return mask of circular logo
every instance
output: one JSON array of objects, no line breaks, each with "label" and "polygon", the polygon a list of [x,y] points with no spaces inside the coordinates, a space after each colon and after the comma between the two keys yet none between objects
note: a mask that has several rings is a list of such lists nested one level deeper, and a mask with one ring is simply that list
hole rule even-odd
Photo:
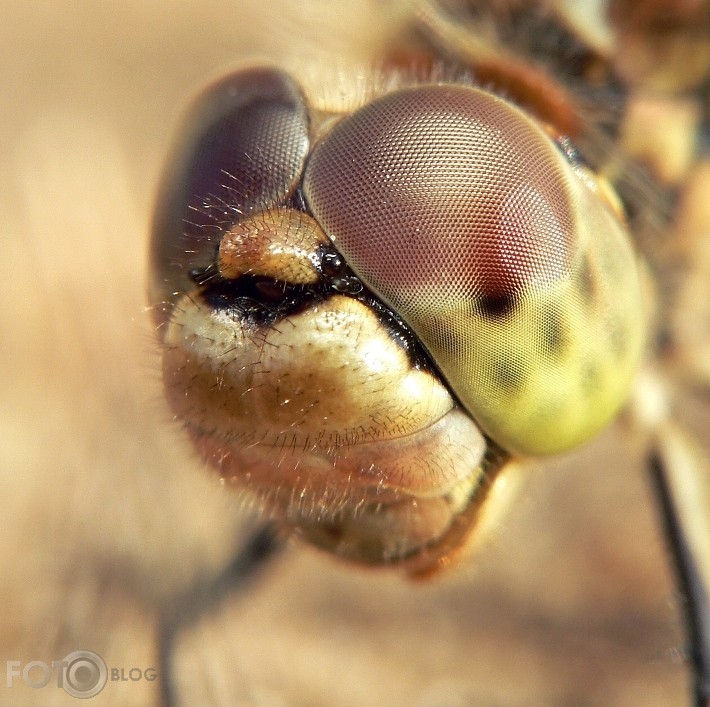
[{"label": "circular logo", "polygon": [[64,690],[70,695],[77,698],[90,698],[100,693],[106,684],[108,677],[108,672],[106,664],[100,656],[92,651],[80,650],[68,654],[64,659],[66,666],[64,670],[63,683]]}]

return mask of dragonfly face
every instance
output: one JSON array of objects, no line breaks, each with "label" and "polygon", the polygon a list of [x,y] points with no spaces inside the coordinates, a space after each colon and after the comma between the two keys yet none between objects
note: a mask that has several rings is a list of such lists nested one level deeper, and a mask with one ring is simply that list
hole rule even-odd
[{"label": "dragonfly face", "polygon": [[[417,38],[393,51],[393,64],[418,66],[422,54],[442,58],[469,77],[458,82],[443,78],[431,61],[413,78],[395,68],[364,100],[344,100],[347,111],[320,103],[280,69],[245,68],[207,89],[195,104],[165,174],[154,231],[152,302],[161,334],[167,398],[201,454],[231,484],[259,502],[268,516],[317,546],[356,563],[402,567],[415,577],[446,567],[463,547],[473,545],[505,505],[521,459],[574,449],[604,427],[625,402],[646,342],[656,355],[670,328],[648,328],[651,297],[641,285],[635,246],[647,255],[659,280],[656,316],[665,323],[674,286],[658,266],[656,235],[669,225],[666,210],[681,182],[662,183],[643,166],[636,169],[610,149],[623,133],[640,129],[634,113],[625,126],[630,78],[608,58],[571,34],[561,16],[530,3],[421,2]],[[645,417],[654,407],[635,399],[656,470],[668,462],[665,413]],[[632,19],[619,30],[649,35],[643,19]],[[648,143],[628,150],[647,164]],[[622,1],[613,7],[623,17],[629,8]]]},{"label": "dragonfly face", "polygon": [[413,574],[443,566],[498,508],[516,456],[549,454],[575,447],[601,429],[623,404],[639,359],[643,337],[641,295],[635,259],[621,215],[598,180],[579,163],[569,145],[511,103],[476,87],[440,82],[398,88],[343,116],[315,112],[294,80],[278,69],[252,68],[233,74],[209,87],[195,103],[166,172],[154,227],[152,298],[162,337],[164,378],[169,402],[203,456],[226,478],[259,497],[270,513],[337,555],[365,563],[402,563]]}]

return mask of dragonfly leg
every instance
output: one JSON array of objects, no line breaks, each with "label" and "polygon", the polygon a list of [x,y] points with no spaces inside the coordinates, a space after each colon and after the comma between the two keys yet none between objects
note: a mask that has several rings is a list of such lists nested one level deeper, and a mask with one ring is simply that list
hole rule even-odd
[{"label": "dragonfly leg", "polygon": [[672,414],[669,392],[657,377],[647,371],[641,378],[641,386],[636,389],[634,410],[649,436],[648,471],[682,600],[681,607],[686,627],[688,646],[686,654],[692,671],[695,707],[706,707],[710,706],[710,547],[707,542],[710,535],[710,469],[697,441],[688,430],[676,423]]},{"label": "dragonfly leg", "polygon": [[255,531],[239,549],[229,564],[216,576],[200,580],[182,595],[163,610],[159,623],[158,642],[158,667],[160,682],[159,704],[163,707],[176,707],[179,703],[173,671],[173,661],[176,642],[181,632],[198,621],[207,612],[216,606],[227,596],[244,590],[255,579],[257,575],[284,545],[284,541],[273,525],[267,524]]},{"label": "dragonfly leg", "polygon": [[680,591],[683,598],[682,606],[689,643],[689,660],[693,669],[694,685],[694,698],[696,707],[707,707],[710,703],[710,599],[707,582],[694,551],[691,538],[682,515],[681,505],[675,495],[668,461],[661,448],[655,447],[650,453],[648,467],[658,505],[665,529],[665,535],[669,546]]}]

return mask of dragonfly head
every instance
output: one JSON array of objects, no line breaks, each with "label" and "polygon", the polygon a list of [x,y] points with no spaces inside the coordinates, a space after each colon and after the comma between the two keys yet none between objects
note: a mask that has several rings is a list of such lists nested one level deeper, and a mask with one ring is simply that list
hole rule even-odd
[{"label": "dragonfly head", "polygon": [[312,110],[294,80],[277,69],[253,68],[232,74],[207,88],[189,113],[160,189],[153,230],[151,297],[163,347],[163,374],[168,400],[199,451],[225,480],[254,493],[270,510],[316,544],[348,558],[373,564],[423,558],[411,572],[440,565],[500,508],[512,456],[548,454],[573,448],[598,431],[622,405],[639,357],[643,333],[637,268],[623,223],[596,182],[545,131],[512,104],[470,86],[429,84],[396,90],[371,101],[347,116],[323,116]]}]

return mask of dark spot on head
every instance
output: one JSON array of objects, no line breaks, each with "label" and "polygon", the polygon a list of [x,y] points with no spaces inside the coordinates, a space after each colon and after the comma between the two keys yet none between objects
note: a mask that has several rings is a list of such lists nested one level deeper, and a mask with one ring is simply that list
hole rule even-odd
[{"label": "dark spot on head", "polygon": [[589,257],[585,256],[580,264],[579,277],[579,283],[580,291],[585,301],[589,304],[594,300],[597,290],[597,285],[592,266]]},{"label": "dark spot on head", "polygon": [[557,310],[551,310],[545,313],[544,318],[541,324],[541,336],[542,342],[545,352],[552,356],[561,357],[565,352],[569,343],[569,338],[564,324],[562,315]]},{"label": "dark spot on head", "polygon": [[506,318],[512,314],[517,305],[517,298],[511,294],[502,294],[498,295],[485,295],[479,298],[477,302],[477,308],[480,313],[487,318],[497,320],[501,320]]},{"label": "dark spot on head", "polygon": [[600,372],[598,367],[592,360],[585,360],[581,367],[580,376],[581,389],[587,394],[590,394],[594,391],[599,389],[600,385]]},{"label": "dark spot on head", "polygon": [[624,356],[627,350],[627,341],[628,337],[626,336],[625,327],[620,317],[617,316],[608,318],[608,334],[611,350],[616,357],[620,359]]},{"label": "dark spot on head", "polygon": [[495,362],[491,371],[492,381],[495,385],[510,394],[518,393],[522,389],[524,374],[523,367],[520,362],[506,359]]}]

